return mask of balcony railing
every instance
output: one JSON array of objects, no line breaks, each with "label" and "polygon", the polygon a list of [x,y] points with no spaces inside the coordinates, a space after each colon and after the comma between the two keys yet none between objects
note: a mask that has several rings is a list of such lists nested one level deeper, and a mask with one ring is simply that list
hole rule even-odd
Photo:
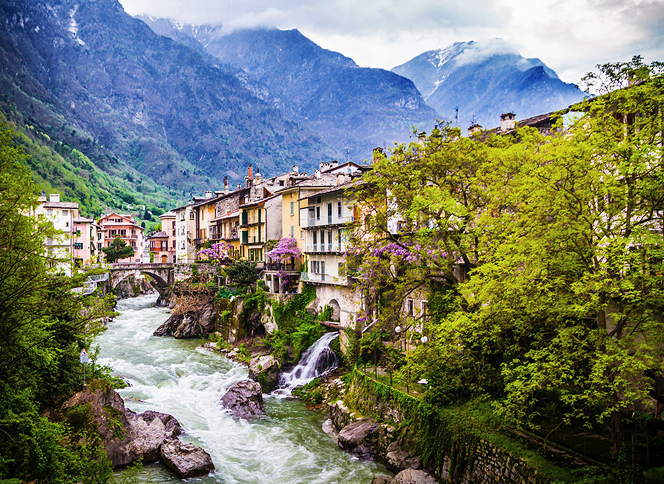
[{"label": "balcony railing", "polygon": [[332,276],[328,274],[324,273],[300,272],[300,280],[302,281],[317,282],[331,284],[341,285],[348,286],[348,278],[345,276]]},{"label": "balcony railing", "polygon": [[312,252],[317,253],[323,253],[327,252],[334,253],[345,252],[346,248],[345,244],[340,245],[338,243],[334,244],[327,243],[325,244],[310,244],[305,247],[305,252],[312,253]]},{"label": "balcony railing", "polygon": [[270,262],[265,262],[265,270],[272,271],[287,271],[294,272],[300,270],[295,268],[300,265],[298,264],[292,263]]},{"label": "balcony railing", "polygon": [[303,220],[302,228],[309,228],[319,226],[333,225],[337,224],[339,225],[348,223],[354,221],[354,217],[352,215],[348,216],[336,217],[330,216],[326,216],[319,219],[308,217],[306,220],[306,222]]}]

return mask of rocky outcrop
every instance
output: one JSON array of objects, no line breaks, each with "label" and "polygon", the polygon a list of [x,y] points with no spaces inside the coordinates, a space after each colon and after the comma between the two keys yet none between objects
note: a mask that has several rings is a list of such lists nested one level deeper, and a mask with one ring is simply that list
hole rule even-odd
[{"label": "rocky outcrop", "polygon": [[88,390],[75,394],[63,405],[62,412],[72,426],[98,432],[100,439],[109,459],[114,466],[123,466],[141,459],[145,462],[155,461],[159,455],[159,449],[163,442],[180,434],[182,430],[176,419],[170,415],[152,411],[137,414],[125,408],[123,400],[114,389],[92,391]]},{"label": "rocky outcrop", "polygon": [[399,472],[400,470],[409,468],[416,469],[420,469],[421,467],[420,459],[412,454],[404,450],[400,441],[394,441],[387,448],[387,453],[385,454],[384,461],[385,466],[390,470],[394,472]]},{"label": "rocky outcrop", "polygon": [[123,299],[140,296],[140,295],[152,293],[154,290],[147,280],[143,278],[137,278],[132,275],[129,275],[118,283],[113,289],[117,298],[119,299]]},{"label": "rocky outcrop", "polygon": [[372,459],[376,454],[376,445],[378,438],[378,430],[379,426],[376,421],[370,418],[363,418],[346,426],[339,432],[338,439],[338,444],[340,448],[357,456],[364,459]]},{"label": "rocky outcrop", "polygon": [[262,392],[260,384],[252,380],[244,380],[237,383],[233,386],[222,396],[221,401],[222,405],[229,410],[232,415],[241,418],[250,418],[265,415],[263,404]]},{"label": "rocky outcrop", "polygon": [[280,363],[274,356],[270,355],[255,356],[250,360],[249,367],[249,377],[259,383],[263,392],[268,393],[275,388],[278,382],[280,374]]},{"label": "rocky outcrop", "polygon": [[439,484],[434,477],[428,473],[422,470],[410,469],[406,469],[398,473],[390,484]]},{"label": "rocky outcrop", "polygon": [[413,469],[405,469],[397,474],[394,478],[383,475],[378,475],[373,477],[371,484],[438,484],[434,477],[425,471]]},{"label": "rocky outcrop", "polygon": [[211,301],[206,301],[199,306],[195,311],[189,311],[183,314],[174,314],[170,317],[152,333],[156,336],[171,336],[177,338],[198,338],[207,336],[211,334],[215,331],[215,321],[216,315]]},{"label": "rocky outcrop", "polygon": [[190,443],[183,443],[176,439],[171,439],[161,444],[160,453],[162,463],[182,479],[203,475],[215,470],[215,468],[210,455],[198,446]]}]

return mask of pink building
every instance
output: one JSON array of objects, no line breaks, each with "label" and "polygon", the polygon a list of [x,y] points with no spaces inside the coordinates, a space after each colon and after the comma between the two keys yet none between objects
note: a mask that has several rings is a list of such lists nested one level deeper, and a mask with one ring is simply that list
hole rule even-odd
[{"label": "pink building", "polygon": [[116,213],[112,213],[100,219],[99,224],[105,231],[103,246],[108,248],[115,238],[119,237],[134,249],[134,255],[129,258],[119,260],[116,262],[143,262],[144,241],[143,228],[138,225],[130,215],[121,215]]}]

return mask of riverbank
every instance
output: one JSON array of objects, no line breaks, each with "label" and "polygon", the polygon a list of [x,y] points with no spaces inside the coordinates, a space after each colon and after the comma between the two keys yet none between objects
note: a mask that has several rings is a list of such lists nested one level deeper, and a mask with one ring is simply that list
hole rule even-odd
[{"label": "riverbank", "polygon": [[[291,484],[346,482],[356,484],[368,484],[374,475],[385,471],[383,467],[373,462],[358,461],[340,450],[336,444],[321,428],[326,416],[306,410],[304,403],[297,400],[269,397],[265,399],[266,417],[247,421],[234,418],[221,408],[219,401],[229,386],[248,377],[248,367],[202,348],[198,340],[153,337],[152,333],[170,314],[167,309],[154,307],[156,295],[117,301],[120,314],[96,340],[99,347],[98,363],[110,366],[133,385],[119,391],[128,408],[138,413],[151,410],[172,414],[186,430],[181,440],[197,444],[210,453],[217,469],[215,473],[201,478],[201,482],[226,482],[230,479],[239,484],[270,481]],[[177,478],[159,466],[147,465],[138,474],[139,482],[180,483]]]}]

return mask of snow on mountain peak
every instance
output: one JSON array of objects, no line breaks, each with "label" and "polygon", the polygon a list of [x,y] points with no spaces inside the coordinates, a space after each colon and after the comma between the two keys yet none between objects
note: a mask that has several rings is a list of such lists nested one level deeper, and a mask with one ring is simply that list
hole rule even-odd
[{"label": "snow on mountain peak", "polygon": [[513,46],[501,39],[497,38],[482,42],[471,42],[466,44],[466,48],[455,58],[456,65],[461,66],[469,64],[479,63],[493,56],[500,55],[513,55],[520,56],[519,52]]}]

